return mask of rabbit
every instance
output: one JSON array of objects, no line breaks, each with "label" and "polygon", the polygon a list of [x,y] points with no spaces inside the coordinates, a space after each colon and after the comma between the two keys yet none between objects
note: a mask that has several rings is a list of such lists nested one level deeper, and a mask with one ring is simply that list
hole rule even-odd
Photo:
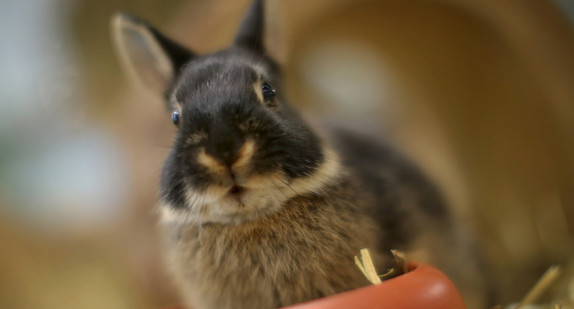
[{"label": "rabbit", "polygon": [[369,285],[352,258],[363,248],[369,248],[376,268],[382,272],[391,266],[390,249],[402,250],[408,258],[437,266],[455,282],[470,307],[485,307],[486,288],[478,250],[449,210],[435,185],[413,164],[387,144],[344,129],[335,127],[314,129],[285,100],[280,65],[266,53],[264,42],[264,1],[255,0],[243,20],[231,47],[205,55],[199,55],[163,35],[147,23],[135,17],[120,13],[112,19],[112,30],[118,52],[129,73],[147,88],[164,97],[177,134],[161,172],[159,209],[161,229],[164,233],[166,264],[186,305],[192,309],[223,308],[273,308],[295,304]]}]

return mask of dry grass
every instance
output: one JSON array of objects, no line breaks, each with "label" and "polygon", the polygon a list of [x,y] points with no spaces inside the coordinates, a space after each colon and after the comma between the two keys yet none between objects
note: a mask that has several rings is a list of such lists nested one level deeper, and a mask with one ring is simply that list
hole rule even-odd
[{"label": "dry grass", "polygon": [[521,309],[574,309],[574,259],[568,267],[562,267],[558,265],[554,265],[549,268],[532,287],[519,303],[516,303],[505,306],[497,306],[492,308]]},{"label": "dry grass", "polygon": [[394,260],[395,265],[386,272],[385,274],[379,275],[376,270],[372,261],[370,253],[368,249],[365,248],[360,250],[361,258],[355,256],[355,262],[358,267],[368,280],[373,284],[380,284],[384,280],[390,279],[397,276],[408,272],[408,265],[403,253],[397,250],[391,250]]}]

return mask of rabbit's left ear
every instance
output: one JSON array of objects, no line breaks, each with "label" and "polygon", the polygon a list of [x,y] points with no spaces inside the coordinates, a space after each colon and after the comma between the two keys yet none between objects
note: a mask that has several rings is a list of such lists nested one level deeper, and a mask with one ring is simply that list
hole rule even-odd
[{"label": "rabbit's left ear", "polygon": [[263,0],[254,0],[254,1],[245,16],[242,22],[234,41],[234,45],[243,46],[258,52],[264,53],[265,51],[263,39],[264,39],[264,7]]},{"label": "rabbit's left ear", "polygon": [[184,64],[193,58],[193,53],[189,50],[161,34],[151,26],[142,20],[132,16],[122,13],[118,13],[113,18],[111,24],[112,36],[114,40],[115,46],[121,60],[129,75],[137,80],[146,88],[151,90],[160,95],[165,95],[170,88],[180,70]]}]

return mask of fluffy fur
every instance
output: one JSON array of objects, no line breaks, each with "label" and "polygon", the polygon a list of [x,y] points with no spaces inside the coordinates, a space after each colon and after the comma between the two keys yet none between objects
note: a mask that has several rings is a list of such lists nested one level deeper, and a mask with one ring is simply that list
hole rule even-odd
[{"label": "fluffy fur", "polygon": [[[282,94],[281,77],[278,65],[265,54],[263,43],[263,2],[256,0],[242,24],[232,47],[212,54],[197,56],[165,37],[142,21],[124,15],[116,18],[114,31],[125,61],[131,72],[145,72],[142,82],[160,80],[169,111],[177,111],[178,134],[163,169],[161,183],[161,221],[166,237],[167,264],[187,304],[192,308],[273,308],[310,300],[366,285],[367,281],[354,265],[353,258],[361,248],[370,248],[379,272],[389,267],[389,249],[401,249],[420,261],[433,263],[447,273],[457,284],[471,306],[483,305],[484,288],[478,260],[472,249],[472,244],[455,224],[436,189],[414,166],[387,146],[343,130],[334,130],[320,138],[287,103]],[[146,55],[162,59],[151,61],[152,67],[140,68]],[[165,59],[170,59],[171,76],[166,76]],[[148,46],[149,52],[136,51]],[[128,55],[141,55],[136,60]]]}]

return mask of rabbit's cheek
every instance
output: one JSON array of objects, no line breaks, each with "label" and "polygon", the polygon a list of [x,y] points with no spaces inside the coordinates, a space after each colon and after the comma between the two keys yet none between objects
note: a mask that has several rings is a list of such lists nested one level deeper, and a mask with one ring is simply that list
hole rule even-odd
[{"label": "rabbit's cheek", "polygon": [[323,149],[324,157],[323,162],[312,172],[305,176],[293,178],[290,182],[284,182],[280,183],[282,186],[284,191],[292,197],[305,194],[321,192],[324,188],[327,185],[338,180],[343,174],[339,157],[333,150],[326,148]]}]

